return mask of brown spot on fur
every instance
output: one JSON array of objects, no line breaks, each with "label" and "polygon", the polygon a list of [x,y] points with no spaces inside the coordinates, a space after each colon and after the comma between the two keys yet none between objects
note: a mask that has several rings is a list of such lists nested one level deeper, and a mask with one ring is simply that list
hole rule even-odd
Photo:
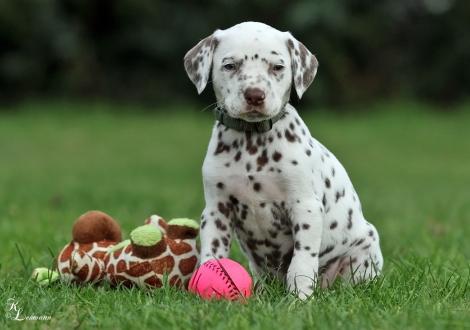
[{"label": "brown spot on fur", "polygon": [[294,48],[294,43],[292,39],[288,39],[287,44],[287,46],[290,53],[295,47]]},{"label": "brown spot on fur", "polygon": [[218,203],[218,208],[219,212],[223,214],[224,216],[228,218],[229,216],[230,211],[228,207],[227,207],[221,202]]},{"label": "brown spot on fur", "polygon": [[292,133],[287,129],[285,131],[285,136],[288,141],[293,143],[294,142],[296,141],[296,135]]},{"label": "brown spot on fur", "polygon": [[327,177],[325,180],[325,185],[328,189],[329,188],[331,187],[331,183],[329,179]]},{"label": "brown spot on fur", "polygon": [[353,211],[354,210],[350,209],[348,211],[348,223],[347,228],[350,229],[351,229],[353,224],[352,221],[352,217]]},{"label": "brown spot on fur", "polygon": [[275,162],[277,162],[282,158],[282,154],[276,151],[274,152],[272,157]]},{"label": "brown spot on fur", "polygon": [[322,256],[327,254],[331,252],[332,250],[333,252],[334,246],[332,245],[328,245],[330,246],[327,246],[324,250],[320,252],[319,257],[323,257]]},{"label": "brown spot on fur", "polygon": [[216,219],[215,223],[216,227],[220,230],[225,231],[227,230],[227,226],[224,224],[223,223],[220,219]]},{"label": "brown spot on fur", "polygon": [[254,155],[252,154],[256,154],[258,150],[257,146],[253,145],[249,147],[248,150],[249,154]]},{"label": "brown spot on fur", "polygon": [[258,166],[262,168],[267,164],[269,160],[267,156],[267,149],[264,149],[261,155],[257,158],[257,162]]},{"label": "brown spot on fur", "polygon": [[230,146],[221,141],[219,141],[217,145],[216,149],[214,153],[214,155],[217,155],[225,151],[228,152],[230,151]]}]

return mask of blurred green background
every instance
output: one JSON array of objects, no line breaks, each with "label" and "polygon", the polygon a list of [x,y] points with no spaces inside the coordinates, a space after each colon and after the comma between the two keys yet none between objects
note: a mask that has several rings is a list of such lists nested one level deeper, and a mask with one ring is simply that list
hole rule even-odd
[{"label": "blurred green background", "polygon": [[[0,304],[15,296],[26,313],[53,315],[50,323],[22,323],[23,328],[32,328],[185,329],[470,329],[470,131],[470,37],[470,1],[466,0],[299,0],[206,1],[108,0],[0,0],[0,241],[5,243],[0,251]],[[314,136],[328,147],[346,168],[360,196],[366,218],[379,229],[385,262],[383,278],[369,285],[318,292],[310,303],[298,304],[280,288],[265,286],[248,304],[202,303],[189,293],[158,290],[151,292],[65,287],[42,288],[27,280],[34,267],[51,265],[54,257],[70,239],[73,220],[88,209],[101,209],[119,220],[125,236],[154,211],[167,218],[186,216],[198,219],[204,206],[201,167],[214,119],[207,106],[215,101],[210,85],[200,97],[184,72],[183,56],[192,46],[218,28],[225,28],[246,20],[262,21],[282,30],[289,30],[315,54],[321,63],[316,80],[300,101],[293,101]],[[230,257],[248,265],[235,242]],[[15,323],[0,312],[0,329],[13,327]]]},{"label": "blurred green background", "polygon": [[[395,97],[416,98],[448,104],[466,98],[470,89],[470,41],[468,37],[470,17],[470,2],[466,0],[317,0],[262,0],[174,1],[158,0],[0,0],[0,99],[4,101],[17,101],[26,98],[52,98],[57,97],[117,100],[155,105],[182,102],[210,103],[212,99],[211,91],[198,98],[184,72],[182,59],[186,51],[198,41],[218,28],[226,28],[243,21],[252,20],[264,22],[283,30],[289,30],[316,55],[320,63],[319,73],[311,91],[305,95],[304,105],[341,105]],[[441,110],[449,109],[442,105]]]}]

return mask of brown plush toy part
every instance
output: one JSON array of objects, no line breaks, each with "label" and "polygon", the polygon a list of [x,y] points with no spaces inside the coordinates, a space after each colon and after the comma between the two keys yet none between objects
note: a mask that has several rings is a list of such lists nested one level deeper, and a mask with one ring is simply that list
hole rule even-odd
[{"label": "brown plush toy part", "polygon": [[57,260],[57,266],[61,279],[66,282],[81,283],[89,282],[94,283],[99,281],[104,277],[105,265],[104,259],[110,247],[121,241],[121,230],[119,225],[112,217],[101,211],[88,211],[77,219],[74,224],[72,231],[72,241],[62,249]]},{"label": "brown plush toy part", "polygon": [[131,232],[130,241],[113,247],[105,258],[107,279],[113,284],[122,284],[127,286],[136,285],[140,287],[162,287],[164,278],[168,278],[169,285],[187,288],[189,280],[197,265],[199,258],[199,253],[195,243],[199,230],[199,225],[193,220],[184,218],[174,219],[167,223],[163,218],[155,215],[146,220],[146,225],[137,228]]}]

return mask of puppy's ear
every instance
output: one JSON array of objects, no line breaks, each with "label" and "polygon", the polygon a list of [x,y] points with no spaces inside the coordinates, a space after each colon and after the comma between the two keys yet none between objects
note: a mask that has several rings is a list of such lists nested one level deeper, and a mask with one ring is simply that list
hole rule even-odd
[{"label": "puppy's ear", "polygon": [[313,81],[317,71],[318,66],[318,62],[315,56],[300,42],[296,39],[289,33],[287,33],[287,47],[291,57],[291,63],[294,86],[297,94],[300,99],[305,91],[310,85]]},{"label": "puppy's ear", "polygon": [[203,91],[207,84],[210,75],[214,51],[217,46],[218,42],[217,38],[213,34],[202,40],[190,50],[186,54],[184,57],[184,63],[185,69],[190,79],[196,87],[199,94]]}]

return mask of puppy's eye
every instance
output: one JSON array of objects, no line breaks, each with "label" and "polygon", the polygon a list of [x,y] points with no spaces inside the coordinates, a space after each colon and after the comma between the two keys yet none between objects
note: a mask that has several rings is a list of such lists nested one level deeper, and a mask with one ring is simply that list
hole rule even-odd
[{"label": "puppy's eye", "polygon": [[236,68],[235,64],[231,63],[228,63],[224,65],[223,64],[223,68],[227,71],[234,71]]},{"label": "puppy's eye", "polygon": [[272,70],[275,72],[279,72],[283,70],[284,68],[284,66],[280,64],[275,64],[277,65],[273,65]]}]

